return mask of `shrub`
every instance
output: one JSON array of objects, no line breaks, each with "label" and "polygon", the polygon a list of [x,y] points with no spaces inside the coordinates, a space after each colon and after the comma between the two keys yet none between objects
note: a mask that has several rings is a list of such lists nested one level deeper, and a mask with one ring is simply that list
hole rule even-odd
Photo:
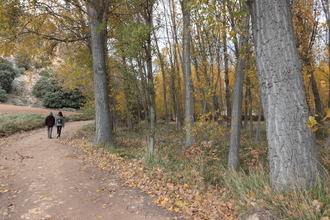
[{"label": "shrub", "polygon": [[38,98],[39,98],[43,99],[46,94],[48,93],[52,93],[60,90],[60,88],[56,81],[52,79],[50,79],[46,77],[41,77],[36,83],[33,88],[32,93],[32,94]]},{"label": "shrub", "polygon": [[15,57],[15,61],[16,63],[19,68],[25,68],[23,69],[27,70],[31,68],[31,59],[28,54],[22,53],[18,53]]},{"label": "shrub", "polygon": [[86,103],[86,97],[82,95],[82,94],[79,89],[75,89],[71,90],[63,91],[63,107],[73,108],[78,109],[84,104]]},{"label": "shrub", "polygon": [[49,78],[52,76],[52,73],[48,72],[50,71],[44,70],[40,72],[39,71],[39,75],[42,77]]},{"label": "shrub", "polygon": [[0,87],[6,91],[8,93],[11,89],[11,84],[14,79],[16,75],[16,71],[13,68],[11,64],[7,61],[3,59],[0,59]]},{"label": "shrub", "polygon": [[0,87],[0,102],[4,102],[6,99],[6,91]]},{"label": "shrub", "polygon": [[62,100],[63,96],[63,92],[59,90],[58,91],[52,92],[47,92],[43,97],[43,105],[48,108],[62,108],[63,106]]},{"label": "shrub", "polygon": [[43,105],[48,108],[63,108],[63,107],[79,109],[82,105],[86,103],[86,97],[82,95],[79,89],[67,90],[62,89],[57,82],[53,79],[46,76],[47,71],[42,71],[44,76],[35,84],[32,91],[33,95],[43,100]]},{"label": "shrub", "polygon": [[43,97],[43,105],[48,108],[65,108],[63,107],[69,108],[73,108],[78,109],[84,104],[86,99],[77,88],[73,90],[65,91],[59,90],[53,93],[49,92]]},{"label": "shrub", "polygon": [[12,88],[11,84],[14,78],[14,77],[11,72],[4,70],[0,70],[0,85],[7,93],[10,92],[11,88]]}]

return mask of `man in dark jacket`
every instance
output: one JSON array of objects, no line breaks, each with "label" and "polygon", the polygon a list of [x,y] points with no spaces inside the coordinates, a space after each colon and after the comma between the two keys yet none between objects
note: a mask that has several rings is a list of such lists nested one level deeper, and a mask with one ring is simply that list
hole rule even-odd
[{"label": "man in dark jacket", "polygon": [[51,111],[47,117],[46,116],[45,123],[46,127],[47,125],[48,133],[48,138],[51,139],[52,137],[52,130],[55,123],[55,118],[52,113]]}]

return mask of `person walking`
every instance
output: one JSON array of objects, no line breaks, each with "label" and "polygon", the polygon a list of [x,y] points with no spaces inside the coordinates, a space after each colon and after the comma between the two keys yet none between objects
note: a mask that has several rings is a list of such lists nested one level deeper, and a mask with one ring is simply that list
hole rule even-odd
[{"label": "person walking", "polygon": [[63,112],[59,112],[55,117],[55,121],[57,129],[57,137],[58,139],[61,135],[62,126],[63,128],[64,126],[64,117],[62,113]]},{"label": "person walking", "polygon": [[46,127],[47,125],[48,138],[51,139],[52,137],[52,130],[55,123],[55,119],[52,112],[51,111],[47,117],[46,116],[45,123]]}]

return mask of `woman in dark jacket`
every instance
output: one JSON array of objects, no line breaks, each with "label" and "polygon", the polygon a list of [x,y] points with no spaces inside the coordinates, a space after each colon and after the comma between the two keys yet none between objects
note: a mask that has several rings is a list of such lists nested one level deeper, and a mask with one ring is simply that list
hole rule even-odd
[{"label": "woman in dark jacket", "polygon": [[48,116],[47,116],[45,120],[45,124],[47,127],[48,134],[48,138],[51,139],[52,137],[52,130],[55,123],[55,119],[51,111]]},{"label": "woman in dark jacket", "polygon": [[55,124],[57,127],[57,137],[58,139],[61,135],[61,131],[63,126],[64,128],[64,117],[61,111],[60,113],[59,111],[58,115],[55,116],[55,123],[57,124]]}]

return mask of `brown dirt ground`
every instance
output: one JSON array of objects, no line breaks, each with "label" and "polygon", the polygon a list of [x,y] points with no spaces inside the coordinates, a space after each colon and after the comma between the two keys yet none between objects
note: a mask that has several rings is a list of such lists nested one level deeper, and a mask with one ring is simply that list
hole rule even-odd
[{"label": "brown dirt ground", "polygon": [[[0,104],[0,113],[9,113],[13,114],[22,113],[31,113],[42,114],[46,114],[50,112],[53,112],[55,115],[58,111],[59,110],[50,109],[38,108],[26,106],[19,106],[3,104]],[[62,111],[64,115],[67,115],[78,114],[80,113],[74,112]]]},{"label": "brown dirt ground", "polygon": [[[83,153],[79,148],[61,144],[58,139],[48,139],[45,128],[10,136],[11,137],[0,139],[0,220],[16,220],[20,219],[39,220],[49,219],[64,220],[91,220],[95,219],[118,220],[161,220],[178,219],[174,215],[156,206],[152,201],[151,197],[134,188],[128,188],[123,185],[121,180],[116,173],[102,170],[82,161]],[[75,122],[67,124],[63,131],[63,139],[68,139],[82,126],[91,122]]]}]

